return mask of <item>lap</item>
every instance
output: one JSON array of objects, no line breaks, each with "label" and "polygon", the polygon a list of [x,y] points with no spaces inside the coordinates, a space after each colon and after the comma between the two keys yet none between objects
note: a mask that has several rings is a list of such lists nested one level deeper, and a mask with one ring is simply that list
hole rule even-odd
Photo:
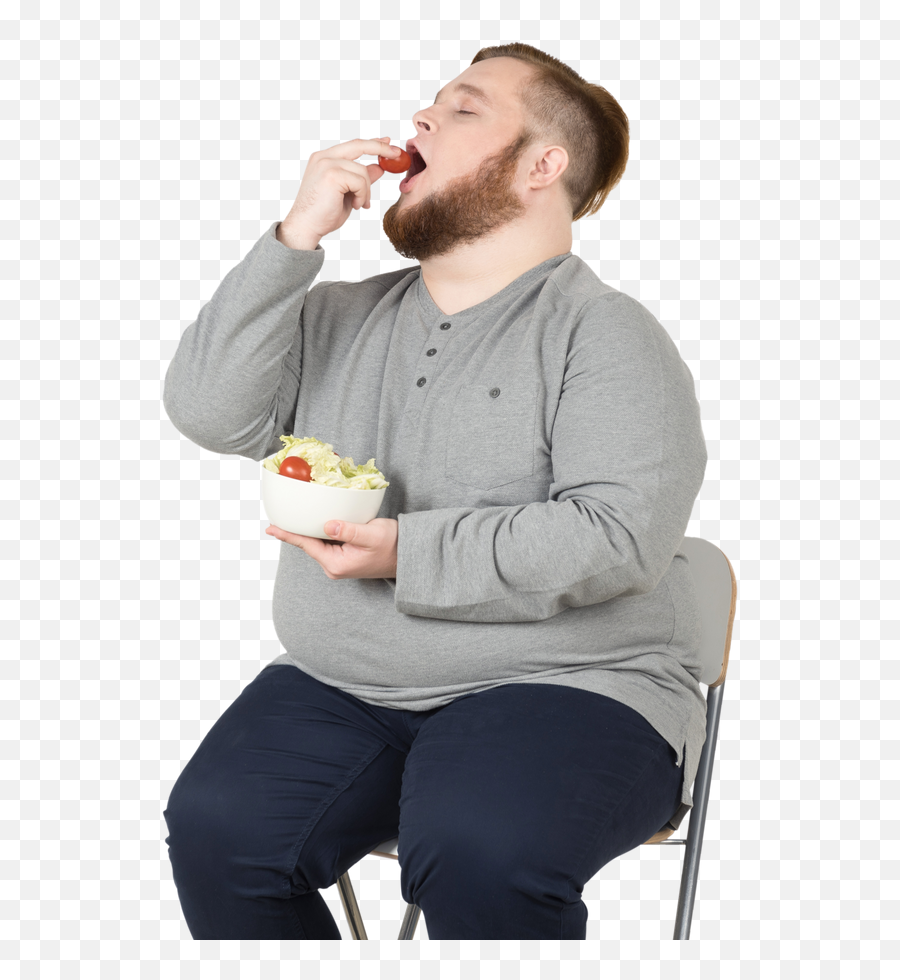
[{"label": "lap", "polygon": [[399,855],[405,878],[420,879],[442,854],[509,866],[528,860],[573,883],[576,890],[608,861],[647,840],[674,814],[680,798],[681,778],[672,749],[635,710],[602,695],[554,684],[513,684],[462,697],[433,712],[405,712],[373,707],[288,665],[265,668],[216,722],[174,785],[166,812],[171,850],[181,847],[187,862],[198,842],[213,842],[235,867],[264,867],[294,894],[329,886],[381,841],[399,835]]},{"label": "lap", "polygon": [[683,772],[671,747],[636,710],[605,696],[561,685],[515,684],[460,698],[423,722],[406,762],[402,788],[399,852],[400,862],[423,866],[435,863],[435,841],[449,842],[470,860],[515,867],[525,861],[572,880],[576,890],[610,860],[648,840],[676,812],[680,799]]},{"label": "lap", "polygon": [[341,872],[356,862],[380,842],[398,833],[400,787],[405,753],[392,743],[397,741],[366,704],[320,682],[292,666],[274,665],[263,670],[217,720],[174,784],[165,813],[170,833],[170,848],[195,849],[201,843],[213,860],[214,854],[236,865],[264,867],[290,881],[293,894],[330,886]]}]

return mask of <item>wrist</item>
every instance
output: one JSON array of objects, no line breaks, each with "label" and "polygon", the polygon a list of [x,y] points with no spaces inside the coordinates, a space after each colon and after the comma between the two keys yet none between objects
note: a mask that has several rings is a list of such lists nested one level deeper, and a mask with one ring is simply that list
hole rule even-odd
[{"label": "wrist", "polygon": [[293,228],[282,221],[277,226],[275,232],[276,239],[285,246],[294,250],[305,250],[312,251],[317,248],[320,238],[308,232]]}]

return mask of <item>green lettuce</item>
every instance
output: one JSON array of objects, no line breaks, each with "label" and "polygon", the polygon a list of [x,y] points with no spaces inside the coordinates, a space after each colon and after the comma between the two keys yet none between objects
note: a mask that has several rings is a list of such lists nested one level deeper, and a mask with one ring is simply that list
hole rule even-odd
[{"label": "green lettuce", "polygon": [[389,486],[383,475],[375,466],[374,457],[364,464],[355,465],[352,457],[338,457],[332,445],[311,437],[299,439],[290,435],[280,435],[280,440],[285,444],[282,450],[264,460],[263,465],[272,472],[278,473],[283,460],[289,456],[300,456],[311,465],[311,481],[323,485],[354,489],[381,489]]}]

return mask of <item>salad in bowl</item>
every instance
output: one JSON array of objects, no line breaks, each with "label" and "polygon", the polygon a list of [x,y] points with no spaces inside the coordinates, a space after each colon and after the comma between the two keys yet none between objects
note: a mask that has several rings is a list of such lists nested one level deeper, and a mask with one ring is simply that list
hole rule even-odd
[{"label": "salad in bowl", "polygon": [[282,435],[283,449],[262,461],[262,497],[266,515],[271,523],[293,533],[331,540],[324,530],[325,522],[336,520],[357,523],[367,523],[377,517],[388,483],[372,458],[365,464],[355,465],[352,457],[340,457],[331,444],[323,442],[313,437],[297,438],[291,435]]}]

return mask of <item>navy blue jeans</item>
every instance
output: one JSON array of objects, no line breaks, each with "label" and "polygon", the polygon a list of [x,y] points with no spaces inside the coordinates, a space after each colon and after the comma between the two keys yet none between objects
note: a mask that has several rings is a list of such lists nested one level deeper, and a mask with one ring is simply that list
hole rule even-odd
[{"label": "navy blue jeans", "polygon": [[175,782],[165,812],[170,862],[184,917],[194,939],[341,939],[340,931],[320,893],[383,841],[398,835],[402,898],[422,909],[429,939],[585,939],[588,910],[581,898],[583,885],[611,860],[645,842],[673,816],[680,802],[683,772],[671,747],[638,712],[603,695],[554,684],[511,684],[460,697],[443,707],[423,712],[375,707],[318,681],[292,665],[265,667],[219,718]]}]

